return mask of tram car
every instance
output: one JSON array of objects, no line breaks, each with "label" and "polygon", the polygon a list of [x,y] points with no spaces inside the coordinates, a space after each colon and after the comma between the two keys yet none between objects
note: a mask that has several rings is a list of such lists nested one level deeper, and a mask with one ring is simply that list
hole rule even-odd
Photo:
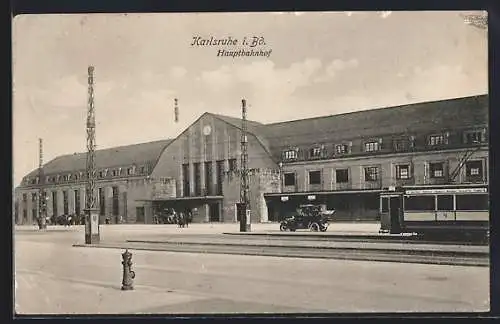
[{"label": "tram car", "polygon": [[470,237],[479,235],[484,238],[489,236],[489,193],[488,186],[483,184],[479,185],[469,184],[465,185],[444,185],[408,186],[393,188],[383,192],[380,198],[381,232],[402,233],[415,233],[425,236]]}]

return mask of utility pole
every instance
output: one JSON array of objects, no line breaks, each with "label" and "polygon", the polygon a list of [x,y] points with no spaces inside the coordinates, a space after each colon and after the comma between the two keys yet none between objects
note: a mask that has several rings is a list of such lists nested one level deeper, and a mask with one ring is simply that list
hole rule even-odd
[{"label": "utility pole", "polygon": [[39,193],[38,198],[39,206],[38,211],[39,209],[38,223],[39,229],[42,230],[46,229],[46,223],[47,209],[46,211],[47,200],[45,188],[45,178],[43,168],[43,142],[41,138],[39,138],[39,168],[38,172],[39,182]]},{"label": "utility pole", "polygon": [[86,176],[87,180],[86,185],[85,220],[85,244],[92,244],[99,243],[100,238],[99,219],[99,210],[96,206],[95,188],[96,178],[95,151],[96,144],[95,141],[95,129],[96,125],[95,120],[94,97],[94,66],[88,66],[88,103],[86,128],[87,132],[87,148],[86,171]]},{"label": "utility pole", "polygon": [[240,205],[239,209],[240,217],[240,232],[247,232],[251,231],[251,213],[249,199],[249,184],[248,161],[248,147],[246,109],[246,100],[242,98],[242,121],[241,144],[241,161],[240,184]]}]

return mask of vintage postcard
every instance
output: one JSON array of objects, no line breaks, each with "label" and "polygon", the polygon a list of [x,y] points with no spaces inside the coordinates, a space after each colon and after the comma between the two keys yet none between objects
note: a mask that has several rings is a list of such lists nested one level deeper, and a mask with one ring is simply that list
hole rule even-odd
[{"label": "vintage postcard", "polygon": [[175,315],[226,314],[230,316],[250,314],[427,313],[488,312],[490,308],[489,203],[488,36],[486,12],[432,11],[63,14],[18,15],[13,18],[13,136],[14,310],[15,316],[152,314]]}]

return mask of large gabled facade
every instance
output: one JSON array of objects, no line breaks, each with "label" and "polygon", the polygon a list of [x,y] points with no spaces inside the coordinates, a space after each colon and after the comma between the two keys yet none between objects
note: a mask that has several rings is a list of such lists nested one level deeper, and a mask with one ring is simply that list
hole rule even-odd
[{"label": "large gabled facade", "polygon": [[[313,202],[325,204],[336,211],[337,218],[347,220],[367,219],[374,220],[379,218],[379,193],[390,186],[456,183],[488,183],[488,95],[469,97],[377,109],[337,115],[270,124],[248,121],[251,222],[277,221],[294,211],[300,204]],[[171,208],[193,212],[195,222],[237,222],[236,205],[240,198],[240,149],[242,120],[205,112],[175,139],[97,151],[101,219],[108,217],[117,222],[120,215],[125,222],[152,223],[155,215]],[[85,153],[57,158],[44,165],[49,196],[49,213],[75,212],[79,200],[79,210],[83,209]],[[16,189],[17,223],[30,223],[36,213],[37,174],[36,170],[24,178],[22,185]]]}]

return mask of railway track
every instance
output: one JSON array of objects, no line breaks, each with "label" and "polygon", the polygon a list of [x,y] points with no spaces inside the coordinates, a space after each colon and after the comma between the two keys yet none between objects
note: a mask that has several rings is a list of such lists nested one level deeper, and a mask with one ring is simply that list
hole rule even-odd
[{"label": "railway track", "polygon": [[220,254],[246,255],[303,258],[352,260],[367,261],[412,263],[485,267],[489,266],[489,254],[483,250],[463,251],[452,249],[414,249],[394,248],[390,249],[379,247],[355,247],[341,246],[337,247],[295,246],[262,244],[234,243],[183,242],[147,241],[128,241],[126,242],[104,243],[93,245],[73,245],[79,247],[111,248],[118,249],[143,250],[173,252]]}]

